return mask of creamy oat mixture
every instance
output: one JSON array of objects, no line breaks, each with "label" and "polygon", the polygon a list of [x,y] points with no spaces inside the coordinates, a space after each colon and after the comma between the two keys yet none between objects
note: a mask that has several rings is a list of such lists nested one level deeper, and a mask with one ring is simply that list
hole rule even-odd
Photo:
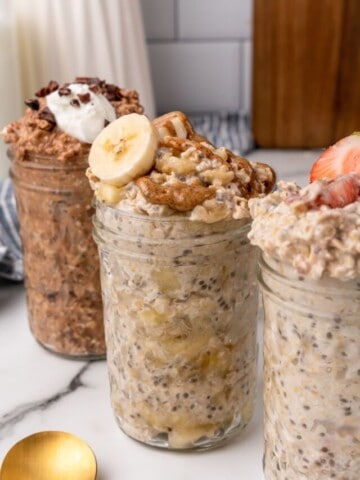
[{"label": "creamy oat mixture", "polygon": [[161,118],[154,122],[162,136],[152,170],[147,174],[120,188],[104,184],[89,171],[88,175],[97,198],[95,221],[95,237],[100,250],[107,353],[113,409],[122,429],[131,436],[146,443],[174,449],[207,448],[220,443],[246,426],[252,415],[255,400],[257,348],[256,343],[256,321],[257,301],[256,276],[257,256],[247,239],[249,224],[248,198],[271,191],[275,179],[273,171],[266,165],[254,164],[223,149],[212,146],[194,133],[182,113],[167,114],[186,138],[174,136],[173,124],[167,127]]},{"label": "creamy oat mixture", "polygon": [[324,182],[317,181],[302,189],[294,183],[279,182],[278,189],[264,198],[250,200],[250,211],[253,218],[252,228],[249,237],[253,244],[259,246],[262,250],[275,258],[291,265],[300,273],[311,278],[320,278],[325,275],[344,280],[353,279],[360,276],[360,199],[342,208],[331,208],[325,205],[315,208],[311,207],[311,202],[322,190]]},{"label": "creamy oat mixture", "polygon": [[279,190],[261,200],[252,200],[249,207],[254,219],[249,238],[264,251],[260,266],[260,284],[263,295],[265,317],[264,334],[264,425],[265,443],[264,470],[266,480],[358,480],[360,469],[360,289],[359,265],[360,201],[355,201],[342,208],[333,208],[316,205],[316,200],[328,185],[327,181],[316,181],[303,189],[291,183],[279,183]]},{"label": "creamy oat mixture", "polygon": [[26,101],[27,107],[23,117],[5,127],[1,133],[5,142],[10,144],[11,158],[11,175],[14,185],[23,247],[28,314],[30,327],[36,339],[43,345],[52,351],[72,357],[104,357],[105,349],[99,267],[97,248],[92,238],[92,192],[85,175],[90,144],[101,129],[109,122],[123,114],[135,111],[139,113],[143,111],[136,92],[119,88],[96,78],[78,77],[72,83],[60,85],[53,81],[36,93],[35,98]]},{"label": "creamy oat mixture", "polygon": [[176,449],[210,447],[233,435],[246,426],[252,415],[255,400],[257,351],[256,330],[257,291],[255,287],[257,258],[256,253],[247,240],[248,225],[241,222],[222,222],[206,225],[181,219],[134,216],[99,203],[95,219],[95,237],[100,248],[107,356],[113,409],[121,428],[130,436],[149,444]]},{"label": "creamy oat mixture", "polygon": [[174,215],[187,217],[192,221],[211,223],[223,220],[250,218],[248,203],[250,197],[262,196],[272,190],[275,180],[275,174],[268,165],[250,162],[224,148],[217,148],[210,144],[176,137],[168,136],[161,140],[156,156],[154,168],[145,176],[137,179],[121,188],[109,185],[96,178],[89,169],[88,176],[97,198],[106,203],[111,189],[111,203],[118,208],[151,216],[167,216]]}]

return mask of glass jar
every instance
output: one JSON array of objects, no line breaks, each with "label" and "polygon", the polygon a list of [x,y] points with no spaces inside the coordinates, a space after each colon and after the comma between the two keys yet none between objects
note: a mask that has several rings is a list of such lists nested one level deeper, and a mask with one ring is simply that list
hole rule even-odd
[{"label": "glass jar", "polygon": [[264,335],[264,419],[265,441],[264,470],[266,480],[322,480],[327,479],[358,480],[360,472],[360,279],[345,281],[329,278],[311,280],[300,275],[290,267],[264,254],[260,262],[260,285],[263,296],[265,318]]},{"label": "glass jar", "polygon": [[97,248],[92,236],[92,219],[93,209],[91,205],[93,194],[85,174],[87,166],[87,157],[75,158],[64,163],[53,157],[36,155],[19,160],[10,154],[11,160],[10,174],[13,181],[23,249],[28,316],[31,331],[40,344],[53,352],[74,358],[97,358],[105,356],[105,345]]},{"label": "glass jar", "polygon": [[112,406],[119,425],[126,434],[146,444],[169,449],[204,449],[216,446],[233,436],[247,425],[252,415],[255,401],[257,352],[256,334],[257,296],[256,280],[257,260],[256,249],[250,245],[247,236],[249,225],[238,221],[219,222],[211,225],[191,221],[179,216],[161,218],[126,212],[98,202],[94,222],[94,235],[99,246],[108,368],[110,381]]}]

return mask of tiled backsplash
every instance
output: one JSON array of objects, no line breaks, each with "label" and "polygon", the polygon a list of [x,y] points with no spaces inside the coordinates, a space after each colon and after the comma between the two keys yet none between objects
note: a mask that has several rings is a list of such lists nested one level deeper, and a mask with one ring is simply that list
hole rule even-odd
[{"label": "tiled backsplash", "polygon": [[251,83],[252,10],[252,0],[142,0],[142,5],[150,59],[155,96],[158,113],[178,109],[191,113],[215,111],[224,111],[250,113]]}]

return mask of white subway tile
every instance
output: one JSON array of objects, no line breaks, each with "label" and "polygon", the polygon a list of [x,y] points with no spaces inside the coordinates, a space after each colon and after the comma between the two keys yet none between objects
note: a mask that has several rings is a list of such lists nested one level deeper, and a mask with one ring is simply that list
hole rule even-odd
[{"label": "white subway tile", "polygon": [[240,100],[240,77],[241,51],[239,42],[187,42],[183,43],[157,43],[149,45],[150,58],[155,95],[158,113],[178,109],[188,112],[199,112],[229,110],[236,111],[241,107]]},{"label": "white subway tile", "polygon": [[231,38],[249,38],[252,34],[252,20],[253,0],[178,0],[178,21],[179,37],[183,39],[190,39]]},{"label": "white subway tile", "polygon": [[141,1],[146,37],[149,39],[175,39],[175,0],[141,0]]}]

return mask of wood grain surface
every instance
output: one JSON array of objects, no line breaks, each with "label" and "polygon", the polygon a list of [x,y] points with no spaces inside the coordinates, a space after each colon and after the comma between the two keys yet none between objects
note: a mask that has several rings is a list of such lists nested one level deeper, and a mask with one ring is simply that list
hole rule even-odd
[{"label": "wood grain surface", "polygon": [[360,128],[360,0],[254,0],[253,98],[253,132],[256,143],[262,147],[321,147],[329,145],[338,139]]}]

